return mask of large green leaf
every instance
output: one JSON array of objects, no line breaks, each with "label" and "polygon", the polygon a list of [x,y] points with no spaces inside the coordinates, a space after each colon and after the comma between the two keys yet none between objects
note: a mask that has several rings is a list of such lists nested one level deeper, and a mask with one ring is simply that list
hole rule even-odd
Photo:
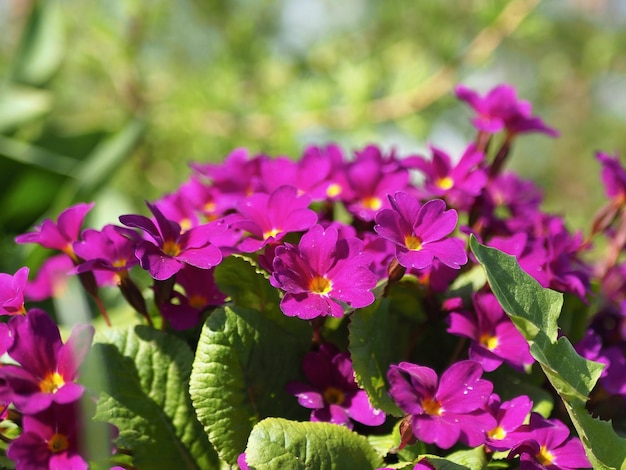
[{"label": "large green leaf", "polygon": [[[293,334],[298,328],[285,329],[256,310],[227,307],[214,311],[206,321],[201,333],[191,375],[190,388],[191,397],[199,419],[221,458],[233,465],[238,456],[245,448],[248,437],[255,423],[264,418],[274,416],[305,418],[307,414],[294,397],[285,392],[285,385],[291,380],[299,378],[301,359],[309,348],[311,339],[310,329],[299,335]],[[298,318],[285,319],[294,322],[301,322]]]},{"label": "large green leaf", "polygon": [[131,450],[135,464],[140,469],[168,468],[187,469],[206,469],[219,468],[218,458],[194,412],[188,390],[193,355],[185,343],[173,336],[144,326],[135,326],[134,328],[107,330],[93,347],[88,369],[92,371],[88,383],[102,392],[98,405],[97,419],[110,422],[119,428],[118,446]]},{"label": "large green leaf", "polygon": [[362,470],[379,468],[382,464],[382,459],[371,446],[366,438],[342,426],[328,423],[314,422],[295,422],[280,418],[268,418],[258,423],[251,432],[246,451],[246,460],[250,468],[259,470],[284,469],[296,470],[303,469],[319,470],[330,469],[357,469]]},{"label": "large green leaf", "polygon": [[282,328],[298,336],[308,334],[311,330],[308,322],[286,317],[279,309],[280,297],[277,289],[270,285],[267,272],[263,271],[251,258],[238,255],[231,255],[223,260],[215,269],[214,276],[216,284],[223,293],[229,296],[234,305],[243,308],[256,310],[276,323]]},{"label": "large green leaf", "polygon": [[349,348],[357,382],[367,391],[373,405],[389,414],[400,416],[404,414],[387,394],[387,385],[386,374],[390,364],[398,361],[402,354],[399,349],[400,341],[389,341],[397,334],[397,319],[390,314],[388,300],[384,299],[378,301],[366,308],[358,310],[352,315],[349,327],[350,333],[350,343]]},{"label": "large green leaf", "polygon": [[503,308],[516,324],[531,346],[531,353],[541,366],[546,376],[561,398],[583,443],[590,461],[596,469],[621,469],[626,459],[626,439],[619,437],[608,422],[604,422],[594,418],[586,411],[585,404],[603,369],[604,365],[585,359],[578,355],[566,337],[556,338],[558,316],[562,305],[562,295],[548,289],[544,289],[530,276],[522,270],[514,257],[503,253],[496,249],[479,244],[472,235],[470,242],[470,246],[477,259],[484,267],[491,287]]}]

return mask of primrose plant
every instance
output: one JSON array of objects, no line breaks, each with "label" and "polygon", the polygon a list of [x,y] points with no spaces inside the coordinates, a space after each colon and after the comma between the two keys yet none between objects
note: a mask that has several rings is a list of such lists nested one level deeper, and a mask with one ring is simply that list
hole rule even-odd
[{"label": "primrose plant", "polygon": [[[99,229],[82,227],[94,204],[80,202],[15,239],[18,244],[39,244],[49,256],[38,266],[0,275],[0,349],[3,359],[0,376],[2,466],[21,469],[224,469],[451,469],[533,469],[624,468],[626,419],[626,170],[617,157],[598,152],[599,171],[608,197],[586,232],[571,233],[562,217],[542,211],[541,190],[505,167],[518,137],[530,132],[558,136],[509,85],[499,85],[484,95],[459,85],[455,94],[472,109],[476,137],[458,157],[434,145],[426,155],[402,155],[371,145],[347,154],[338,145],[308,146],[299,159],[252,154],[237,148],[220,163],[191,163],[191,176],[177,190],[147,204],[149,215],[127,214]],[[64,292],[83,292],[93,322],[68,321],[73,312],[61,311]]]}]

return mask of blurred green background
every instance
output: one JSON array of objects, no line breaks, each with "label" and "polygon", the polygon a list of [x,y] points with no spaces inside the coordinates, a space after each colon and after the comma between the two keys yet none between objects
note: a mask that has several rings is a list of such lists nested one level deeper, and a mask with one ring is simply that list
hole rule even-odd
[{"label": "blurred green background", "polygon": [[535,113],[561,132],[560,140],[534,134],[520,140],[514,149],[512,166],[545,189],[547,209],[563,214],[572,228],[584,228],[603,197],[595,150],[626,153],[626,3],[619,0],[500,1],[330,0],[92,0],[88,2],[65,0],[0,0],[0,203],[0,271],[12,273],[27,261],[28,249],[14,246],[13,238],[48,216],[55,218],[62,209],[77,201],[97,201],[87,223],[97,229],[126,212],[145,212],[143,204],[177,188],[189,175],[188,161],[220,161],[235,147],[246,146],[253,153],[298,157],[306,143],[338,142],[350,150],[375,142],[403,153],[423,152],[431,142],[456,156],[475,135],[468,121],[472,111],[453,97],[452,89],[462,82],[483,92],[503,81],[516,86],[522,98],[532,101]]}]

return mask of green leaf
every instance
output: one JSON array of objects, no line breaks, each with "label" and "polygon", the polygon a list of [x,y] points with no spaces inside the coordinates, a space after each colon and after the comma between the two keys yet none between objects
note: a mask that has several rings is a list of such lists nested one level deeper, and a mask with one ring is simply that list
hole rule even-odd
[{"label": "green leaf", "polygon": [[386,374],[390,364],[398,361],[402,354],[399,349],[400,341],[389,341],[389,337],[394,339],[397,328],[396,318],[390,315],[388,299],[382,299],[367,307],[356,311],[352,316],[349,328],[349,348],[357,382],[366,390],[374,407],[381,409],[386,413],[396,416],[403,416],[404,414],[387,394],[388,387]]},{"label": "green leaf", "polygon": [[122,330],[112,329],[106,331],[94,346],[86,372],[90,376],[86,380],[93,388],[102,392],[98,405],[96,418],[116,425],[120,431],[117,444],[132,451],[135,465],[140,468],[208,469],[219,468],[218,458],[195,415],[188,390],[193,355],[186,344],[172,335],[142,326]]},{"label": "green leaf", "polygon": [[558,327],[557,322],[563,303],[563,297],[560,293],[544,288],[533,278],[524,272],[519,266],[514,256],[505,254],[496,249],[480,245],[472,235],[470,239],[470,246],[477,259],[485,269],[490,286],[501,305],[527,340],[531,341],[540,330],[552,341],[556,341]]},{"label": "green leaf", "polygon": [[[308,351],[311,339],[311,330],[307,329],[305,334],[293,334],[299,328],[291,327],[285,329],[255,310],[227,307],[213,312],[202,329],[193,366],[190,385],[191,397],[199,419],[221,458],[231,464],[235,463],[238,455],[244,451],[248,437],[255,423],[268,416],[281,416],[306,419],[308,412],[298,404],[296,398],[284,391],[287,382],[299,378],[302,357]],[[288,318],[294,322],[302,322],[295,318]]]},{"label": "green leaf", "polygon": [[579,356],[566,337],[556,338],[557,321],[562,302],[562,296],[548,289],[542,289],[535,280],[521,269],[514,257],[505,254],[496,249],[480,245],[472,235],[470,242],[471,249],[486,271],[489,282],[498,300],[529,342],[531,354],[541,366],[546,376],[563,401],[594,468],[611,469],[621,468],[626,459],[626,440],[615,433],[610,423],[601,421],[590,416],[585,407],[588,396],[598,380],[604,366]]},{"label": "green leaf", "polygon": [[300,470],[313,469],[317,470],[332,469],[374,469],[382,465],[382,459],[369,444],[366,438],[342,426],[328,423],[314,422],[295,422],[280,418],[268,418],[258,423],[251,432],[246,451],[246,461],[251,469],[262,470],[281,469]]},{"label": "green leaf", "polygon": [[215,269],[214,277],[220,291],[229,296],[237,306],[265,312],[277,309],[280,301],[278,291],[269,282],[267,273],[263,271],[249,258],[238,255],[226,257]]},{"label": "green leaf", "polygon": [[283,314],[279,307],[280,299],[277,289],[270,285],[268,273],[263,270],[250,258],[238,255],[231,255],[223,260],[215,269],[214,276],[216,284],[221,291],[232,299],[233,304],[239,307],[256,310],[285,330],[297,336],[309,334],[311,330],[308,322],[288,317]]}]

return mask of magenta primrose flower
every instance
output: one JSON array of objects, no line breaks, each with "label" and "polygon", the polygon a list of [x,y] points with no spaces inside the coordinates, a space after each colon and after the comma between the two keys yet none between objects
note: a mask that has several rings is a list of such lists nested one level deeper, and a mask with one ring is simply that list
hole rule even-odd
[{"label": "magenta primrose flower", "polygon": [[423,192],[423,198],[428,199],[435,197],[445,198],[448,203],[459,210],[469,210],[476,196],[480,194],[487,182],[487,172],[479,166],[484,162],[484,154],[476,149],[475,144],[470,144],[457,162],[453,164],[451,157],[442,150],[431,146],[432,160],[428,161],[421,157],[410,157],[413,166],[422,172],[425,177]]},{"label": "magenta primrose flower", "polygon": [[477,115],[471,122],[478,130],[489,133],[496,133],[505,129],[511,134],[534,132],[540,132],[555,138],[559,135],[557,131],[545,125],[541,119],[532,115],[532,105],[527,101],[518,99],[516,89],[510,85],[502,84],[492,89],[482,98],[479,94],[463,85],[458,85],[455,90],[457,97],[468,104],[476,111]]},{"label": "magenta primrose flower", "polygon": [[531,415],[529,424],[523,426],[519,432],[525,438],[510,451],[508,459],[520,455],[520,470],[536,470],[553,469],[566,470],[592,467],[586,455],[580,439],[570,436],[570,430],[564,423],[555,419],[546,419],[534,411]]},{"label": "magenta primrose flower", "polygon": [[444,201],[439,199],[430,200],[423,205],[413,196],[404,192],[396,192],[393,196],[389,195],[389,200],[393,209],[382,209],[376,215],[374,230],[382,237],[392,241],[396,246],[396,256],[400,265],[409,268],[423,269],[428,267],[432,264],[434,259],[438,259],[447,266],[457,269],[468,261],[463,240],[456,238],[446,238],[456,227],[458,216],[454,209],[446,210],[446,205]]},{"label": "magenta primrose flower", "polygon": [[18,411],[27,414],[37,413],[47,408],[52,403],[66,404],[76,400],[82,396],[84,387],[76,382],[79,366],[89,350],[93,339],[94,329],[91,325],[75,325],[67,342],[63,344],[57,326],[45,311],[38,309],[31,309],[27,314],[13,317],[9,322],[9,329],[14,341],[8,350],[8,355],[20,365],[6,364],[0,368],[0,401],[14,403]]},{"label": "magenta primrose flower", "polygon": [[74,243],[73,246],[74,251],[84,262],[76,268],[78,272],[84,272],[92,270],[101,270],[115,272],[125,271],[138,264],[138,260],[135,255],[134,231],[113,225],[105,225],[101,231],[90,229],[84,230],[82,234],[82,240]]},{"label": "magenta primrose flower", "polygon": [[37,227],[35,231],[20,235],[15,238],[16,243],[20,244],[31,243],[36,243],[44,247],[61,251],[67,254],[74,260],[76,260],[76,256],[73,251],[72,244],[79,239],[81,226],[86,215],[93,207],[95,203],[79,203],[64,210],[59,216],[56,223],[50,219],[46,219]]},{"label": "magenta primrose flower", "polygon": [[371,255],[364,252],[362,241],[356,238],[339,238],[337,226],[331,226],[326,229],[320,225],[315,225],[302,236],[298,246],[287,243],[276,248],[273,264],[274,270],[270,278],[271,285],[286,292],[279,306],[285,315],[309,320],[321,316],[343,317],[344,310],[340,302],[355,308],[365,307],[374,301],[374,295],[371,291],[377,282],[376,275],[369,269],[373,259]]},{"label": "magenta primrose flower", "polygon": [[469,338],[471,342],[469,350],[469,358],[479,362],[485,371],[490,372],[498,368],[504,361],[517,369],[522,369],[534,362],[527,342],[506,314],[492,293],[474,293],[473,298],[474,313],[463,311],[451,313],[449,317],[449,327],[447,332]]},{"label": "magenta primrose flower", "polygon": [[7,456],[16,463],[18,469],[89,470],[87,451],[89,434],[91,430],[88,426],[101,427],[103,432],[108,432],[112,439],[118,432],[114,426],[100,422],[90,423],[95,407],[83,400],[64,404],[54,403],[49,407],[33,415],[25,415],[22,422],[23,432],[9,446],[7,450]]},{"label": "magenta primrose flower", "polygon": [[211,238],[226,231],[227,227],[225,222],[219,220],[195,227],[183,232],[179,224],[166,218],[155,205],[147,203],[150,210],[154,215],[155,223],[147,217],[140,215],[123,215],[118,218],[124,225],[141,229],[150,238],[146,239],[138,239],[135,254],[142,268],[148,271],[155,280],[166,280],[173,276],[185,265],[190,265],[205,269],[215,266],[222,261],[222,253],[219,248],[212,243]]},{"label": "magenta primrose flower", "polygon": [[28,279],[29,271],[29,267],[21,267],[13,276],[5,273],[0,273],[0,315],[13,315],[26,314],[26,309],[24,303],[24,297]]},{"label": "magenta primrose flower", "polygon": [[312,351],[306,354],[303,360],[302,370],[309,383],[296,381],[288,383],[286,388],[287,392],[296,396],[301,406],[314,410],[311,413],[311,421],[320,421],[340,424],[352,429],[353,425],[351,420],[370,426],[377,426],[383,424],[386,418],[385,413],[373,407],[365,390],[360,389],[355,380],[352,362],[347,352],[341,352],[331,343],[322,343],[317,351]]},{"label": "magenta primrose flower", "polygon": [[516,431],[522,428],[531,411],[533,404],[529,397],[524,395],[516,397],[509,401],[501,402],[500,397],[496,394],[492,394],[488,401],[488,409],[497,421],[497,426],[487,432],[486,446],[493,451],[504,451],[512,449],[520,440],[520,436]]},{"label": "magenta primrose flower", "polygon": [[266,244],[280,241],[287,233],[307,230],[317,222],[317,216],[315,212],[308,208],[310,201],[309,196],[298,196],[298,191],[295,187],[286,185],[274,190],[271,194],[257,193],[250,196],[238,207],[239,217],[231,219],[234,227],[250,234],[239,243],[239,249],[244,252],[251,253],[263,248]]},{"label": "magenta primrose flower", "polygon": [[411,423],[414,436],[425,443],[435,444],[442,449],[449,449],[459,440],[465,444],[474,447],[484,444],[486,437],[486,432],[495,428],[498,422],[486,410],[486,403],[493,390],[492,383],[480,378],[483,370],[478,362],[467,360],[455,363],[438,378],[435,371],[427,367],[405,362],[395,365],[391,365],[387,375],[390,385],[389,394],[403,411],[411,416]]},{"label": "magenta primrose flower", "polygon": [[602,167],[601,176],[605,191],[609,198],[620,203],[626,202],[626,172],[617,155],[611,156],[602,152],[598,152],[596,155],[597,160],[601,163]]}]

